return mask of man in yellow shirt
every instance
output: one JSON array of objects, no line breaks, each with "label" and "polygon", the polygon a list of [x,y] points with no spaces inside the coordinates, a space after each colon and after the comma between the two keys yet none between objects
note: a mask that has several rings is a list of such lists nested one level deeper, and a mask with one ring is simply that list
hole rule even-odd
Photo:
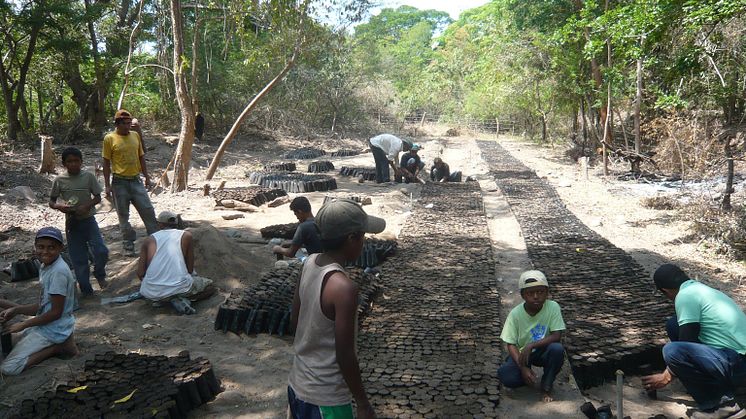
[{"label": "man in yellow shirt", "polygon": [[141,172],[145,179],[145,186],[151,186],[144,157],[144,151],[139,133],[131,130],[132,118],[130,112],[120,108],[115,115],[115,130],[104,137],[102,150],[105,193],[108,198],[113,197],[117,212],[124,251],[134,255],[134,241],[136,237],[136,233],[129,222],[129,208],[130,202],[134,205],[145,225],[148,235],[158,231],[154,208],[140,178]]}]

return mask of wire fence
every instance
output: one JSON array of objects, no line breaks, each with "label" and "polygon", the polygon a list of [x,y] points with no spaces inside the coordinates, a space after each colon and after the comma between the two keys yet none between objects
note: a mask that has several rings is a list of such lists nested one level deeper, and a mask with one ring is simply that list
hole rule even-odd
[{"label": "wire fence", "polygon": [[482,119],[470,117],[456,117],[437,114],[432,114],[424,112],[417,112],[408,115],[402,119],[379,113],[375,116],[379,124],[388,128],[392,128],[397,131],[414,126],[424,127],[425,125],[440,124],[447,125],[459,130],[465,130],[473,132],[497,134],[508,134],[512,135],[523,133],[523,124],[509,118],[503,119],[498,118],[494,119]]}]

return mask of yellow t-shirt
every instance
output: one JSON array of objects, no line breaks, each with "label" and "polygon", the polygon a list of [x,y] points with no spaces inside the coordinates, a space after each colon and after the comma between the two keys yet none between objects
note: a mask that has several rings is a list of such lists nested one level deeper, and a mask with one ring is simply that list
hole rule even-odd
[{"label": "yellow t-shirt", "polygon": [[125,136],[118,134],[114,131],[104,136],[102,154],[103,158],[109,160],[111,164],[112,173],[122,176],[137,176],[141,171],[140,163],[139,159],[144,153],[140,139],[139,134],[133,131]]}]

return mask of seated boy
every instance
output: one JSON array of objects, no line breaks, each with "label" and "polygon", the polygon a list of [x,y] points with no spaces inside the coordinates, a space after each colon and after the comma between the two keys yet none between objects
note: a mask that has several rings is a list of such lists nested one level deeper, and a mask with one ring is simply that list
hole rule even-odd
[{"label": "seated boy", "polygon": [[[53,227],[45,227],[36,232],[35,249],[37,256],[42,263],[39,276],[42,289],[39,303],[23,305],[0,299],[0,308],[4,309],[0,314],[0,320],[3,324],[3,333],[17,333],[25,330],[23,336],[0,366],[2,373],[8,375],[17,375],[29,367],[35,365],[52,356],[63,354],[78,355],[78,350],[73,337],[75,319],[73,315],[76,282],[68,266],[60,255],[63,249],[63,239],[61,231]],[[18,314],[34,316],[21,322],[10,324],[6,323]]]},{"label": "seated boy", "polygon": [[415,183],[420,182],[418,177],[419,173],[425,166],[417,152],[422,148],[419,144],[413,144],[410,151],[407,152],[402,155],[400,163],[400,172],[396,177],[396,182],[401,184],[402,180],[406,183]]},{"label": "seated boy", "polygon": [[286,245],[276,245],[272,247],[272,251],[281,257],[283,256],[289,258],[296,257],[298,251],[304,248],[307,254],[321,253],[322,249],[312,209],[309,200],[305,197],[297,197],[291,202],[290,207],[299,222],[297,229],[291,242]]},{"label": "seated boy", "polygon": [[[559,304],[552,300],[548,300],[549,285],[544,274],[537,270],[523,272],[519,280],[519,289],[524,302],[512,309],[506,320],[500,337],[506,344],[509,355],[498,371],[498,378],[505,387],[514,388],[525,385],[536,386],[538,383],[545,402],[552,401],[551,391],[553,383],[564,362],[564,350],[560,342],[562,332],[565,328]],[[531,368],[532,365],[543,367],[543,374],[539,384]]]},{"label": "seated boy", "polygon": [[450,172],[450,168],[448,164],[438,157],[433,160],[433,165],[430,171],[430,177],[432,181],[439,182],[461,182],[462,175],[460,171]]}]

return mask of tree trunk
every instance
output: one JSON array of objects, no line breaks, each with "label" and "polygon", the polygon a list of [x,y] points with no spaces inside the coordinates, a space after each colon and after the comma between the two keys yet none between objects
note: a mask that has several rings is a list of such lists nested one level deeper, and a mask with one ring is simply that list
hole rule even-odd
[{"label": "tree trunk", "polygon": [[[591,69],[591,77],[594,83],[595,88],[600,91],[600,90],[603,85],[603,79],[600,67],[595,57],[591,57],[590,61]],[[608,117],[607,112],[608,111],[606,102],[602,104],[598,112],[600,119],[600,124],[605,125]],[[583,10],[585,4],[584,0],[573,0],[577,11],[580,12]],[[590,32],[590,28],[586,26],[584,29],[584,37],[587,43],[591,41]],[[606,9],[608,9],[608,0],[606,3]],[[595,137],[598,141],[598,136]],[[592,103],[590,100],[588,104]]]},{"label": "tree trunk", "polygon": [[541,115],[542,135],[542,143],[546,143],[547,137],[547,128],[546,115],[542,111]]},{"label": "tree trunk", "polygon": [[300,46],[296,46],[292,56],[280,73],[263,88],[252,100],[243,111],[234,123],[231,129],[221,143],[209,167],[206,177],[207,181],[212,179],[220,163],[223,154],[232,141],[235,135],[238,131],[244,119],[255,107],[258,103],[268,92],[272,90],[279,81],[281,81],[294,65]]},{"label": "tree trunk", "polygon": [[[40,30],[44,23],[44,19],[38,15],[43,14],[44,1],[40,1],[35,8],[36,21],[32,27],[28,37],[28,43],[24,58],[18,69],[18,78],[14,81],[11,73],[13,65],[11,61],[8,68],[5,66],[2,59],[0,59],[0,87],[2,90],[6,113],[8,127],[7,134],[9,141],[17,141],[19,134],[23,133],[23,128],[19,118],[19,110],[25,99],[25,95],[26,80]],[[14,49],[7,52],[19,57],[20,51]]]},{"label": "tree trunk", "polygon": [[586,152],[586,148],[588,144],[588,131],[586,114],[585,99],[581,97],[580,112],[582,128],[583,139],[582,150],[584,156]]},{"label": "tree trunk", "polygon": [[199,15],[199,2],[198,2],[194,9],[195,17],[195,22],[193,30],[192,49],[192,60],[190,64],[191,68],[191,76],[190,91],[192,102],[192,108],[194,113],[199,112],[198,89],[198,54],[200,47],[200,31],[202,20]]},{"label": "tree trunk", "polygon": [[[610,77],[607,83],[607,94],[605,118],[601,118],[604,125],[603,144],[603,152],[604,174],[607,177],[609,173],[608,162],[608,148],[612,145],[611,136],[610,118],[611,110],[611,93],[612,89]],[[607,37],[606,44],[607,42],[607,67],[610,68],[612,58],[610,41]],[[606,8],[608,11],[608,0],[606,0]]]},{"label": "tree trunk", "polygon": [[[636,83],[636,91],[634,123],[634,129],[635,143],[634,141],[635,152],[639,154],[641,146],[641,112],[642,90],[642,55],[637,60]],[[644,35],[641,39],[641,48],[644,41]]]},{"label": "tree trunk", "polygon": [[[92,57],[93,55],[95,80],[92,87],[92,92],[88,97],[86,117],[86,121],[88,128],[97,130],[102,128],[106,124],[105,107],[105,99],[108,93],[109,82],[106,76],[106,70],[98,52],[99,48],[99,44],[93,23],[90,18],[87,23],[91,45]],[[84,1],[86,11],[90,10],[90,0]]]},{"label": "tree trunk", "polygon": [[727,166],[726,179],[726,185],[722,200],[722,209],[726,211],[732,210],[731,195],[734,191],[733,189],[734,169],[734,163],[731,145],[731,135],[729,134],[725,137],[724,152],[726,159]]},{"label": "tree trunk", "polygon": [[41,147],[41,164],[39,169],[39,173],[46,174],[56,173],[55,162],[55,156],[52,144],[53,138],[52,136],[40,135]]},{"label": "tree trunk", "polygon": [[182,13],[180,0],[171,0],[171,14],[173,38],[173,58],[174,80],[176,95],[181,117],[181,127],[179,140],[174,161],[174,178],[171,190],[175,192],[186,190],[188,183],[188,174],[190,166],[194,139],[194,113],[192,107],[192,101],[187,84],[183,66],[184,45]]},{"label": "tree trunk", "polygon": [[620,125],[622,129],[623,136],[625,144],[625,150],[629,150],[629,144],[627,135],[626,131],[625,122],[621,115],[621,113],[618,106],[617,106],[616,110],[617,116],[619,119]]}]

